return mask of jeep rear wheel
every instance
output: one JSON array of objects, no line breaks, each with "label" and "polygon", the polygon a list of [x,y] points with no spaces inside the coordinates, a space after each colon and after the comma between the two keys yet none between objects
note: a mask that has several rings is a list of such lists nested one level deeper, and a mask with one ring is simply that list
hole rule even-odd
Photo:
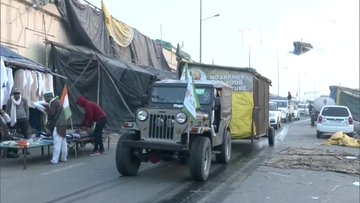
[{"label": "jeep rear wheel", "polygon": [[210,171],[211,159],[211,146],[209,138],[201,136],[194,138],[191,145],[190,154],[190,159],[189,164],[191,177],[195,180],[198,180],[203,181],[207,179]]},{"label": "jeep rear wheel", "polygon": [[217,162],[220,163],[225,164],[229,162],[231,157],[231,141],[230,132],[227,130],[226,130],[223,136],[224,143],[219,146],[215,148],[221,152],[217,154],[215,156]]},{"label": "jeep rear wheel", "polygon": [[131,176],[136,175],[139,169],[141,162],[135,155],[135,149],[124,144],[123,141],[130,140],[135,140],[135,135],[132,133],[126,133],[120,137],[117,144],[115,157],[116,161],[116,166],[119,173],[123,175],[127,175]]}]

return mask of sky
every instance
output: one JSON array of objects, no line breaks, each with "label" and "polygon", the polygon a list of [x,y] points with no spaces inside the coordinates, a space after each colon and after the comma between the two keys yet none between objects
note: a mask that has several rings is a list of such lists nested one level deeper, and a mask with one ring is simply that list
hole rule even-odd
[{"label": "sky", "polygon": [[[240,67],[253,67],[262,75],[268,78],[273,82],[269,92],[282,96],[286,96],[288,91],[301,100],[312,99],[321,95],[329,95],[329,85],[337,85],[353,88],[359,88],[359,0],[353,0],[259,0],[246,1],[232,0],[203,0],[200,8],[200,0],[133,0],[129,1],[121,0],[103,0],[112,16],[125,23],[152,39],[161,39],[171,43],[175,48],[178,43],[183,45],[182,50],[191,55],[192,59],[199,62],[200,54],[200,38],[202,43],[201,54],[202,63]],[[289,53],[294,50],[293,41],[300,41],[312,44],[314,48],[310,51],[299,56]],[[92,4],[101,8],[101,0],[87,0]],[[202,25],[202,33],[200,37],[200,20]],[[218,14],[218,17],[211,17]]]}]

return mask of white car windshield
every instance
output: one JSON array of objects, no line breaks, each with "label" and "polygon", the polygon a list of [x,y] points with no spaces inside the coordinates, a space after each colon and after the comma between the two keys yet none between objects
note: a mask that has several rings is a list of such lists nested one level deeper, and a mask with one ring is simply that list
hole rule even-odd
[{"label": "white car windshield", "polygon": [[324,108],[321,114],[324,116],[328,116],[341,117],[345,117],[349,116],[349,113],[347,109],[342,107],[324,107]]},{"label": "white car windshield", "polygon": [[303,109],[308,107],[304,104],[299,104],[298,107],[299,109]]},{"label": "white car windshield", "polygon": [[281,108],[286,108],[287,106],[287,101],[276,101],[278,107]]},{"label": "white car windshield", "polygon": [[269,111],[277,111],[276,104],[274,103],[269,103]]}]

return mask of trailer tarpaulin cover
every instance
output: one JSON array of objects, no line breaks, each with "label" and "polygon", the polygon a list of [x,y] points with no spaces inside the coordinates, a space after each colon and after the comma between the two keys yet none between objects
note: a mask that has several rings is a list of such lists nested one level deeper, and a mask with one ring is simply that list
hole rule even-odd
[{"label": "trailer tarpaulin cover", "polygon": [[[249,138],[249,137],[265,135],[269,123],[268,118],[268,105],[269,93],[268,88],[271,83],[271,81],[257,73],[256,69],[252,68],[229,67],[225,66],[212,65],[186,62],[183,61],[179,63],[177,70],[179,79],[181,78],[185,64],[188,64],[189,70],[195,79],[200,80],[218,80],[223,81],[232,86],[232,107],[231,132],[231,138],[236,139]],[[254,80],[260,80],[262,84],[254,85]]]},{"label": "trailer tarpaulin cover", "polygon": [[76,99],[80,95],[100,105],[107,115],[107,123],[106,128],[109,130],[116,130],[120,129],[123,121],[133,120],[136,109],[144,104],[143,102],[149,93],[152,83],[156,80],[157,76],[144,68],[133,64],[115,60],[102,55],[84,47],[66,46],[59,47],[52,44],[51,49],[49,67],[58,73],[67,77],[67,81],[61,78],[54,78],[54,90],[59,97],[65,84],[68,86],[68,93],[70,106],[72,113],[72,120],[74,125],[79,125],[84,115],[83,109],[76,105]]},{"label": "trailer tarpaulin cover", "polygon": [[348,107],[355,120],[360,121],[360,90],[358,89],[354,89],[338,86],[330,86],[330,93],[329,97],[331,97],[335,101],[337,105],[343,105]]},{"label": "trailer tarpaulin cover", "polygon": [[74,44],[88,47],[101,53],[107,56],[138,64],[138,65],[151,66],[157,69],[166,70],[171,70],[163,54],[161,46],[154,41],[133,28],[133,35],[131,43],[127,47],[123,47],[117,44],[107,33],[104,19],[104,15],[102,11],[98,9],[96,9],[89,5],[80,3],[78,0],[70,0],[66,1],[57,1],[57,7],[65,22],[70,36]]},{"label": "trailer tarpaulin cover", "polygon": [[245,138],[253,135],[254,130],[252,130],[252,121],[254,102],[253,98],[253,94],[250,92],[233,92],[232,98],[232,102],[236,104],[237,105],[233,105],[232,112],[231,129],[231,133],[232,139]]}]

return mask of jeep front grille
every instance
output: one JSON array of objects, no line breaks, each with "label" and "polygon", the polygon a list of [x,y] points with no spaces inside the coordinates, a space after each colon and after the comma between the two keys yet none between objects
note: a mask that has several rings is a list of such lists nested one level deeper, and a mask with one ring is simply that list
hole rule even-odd
[{"label": "jeep front grille", "polygon": [[149,132],[149,138],[164,139],[173,139],[174,129],[174,125],[175,119],[174,121],[174,116],[170,115],[160,115],[152,114],[154,115],[150,115]]}]

